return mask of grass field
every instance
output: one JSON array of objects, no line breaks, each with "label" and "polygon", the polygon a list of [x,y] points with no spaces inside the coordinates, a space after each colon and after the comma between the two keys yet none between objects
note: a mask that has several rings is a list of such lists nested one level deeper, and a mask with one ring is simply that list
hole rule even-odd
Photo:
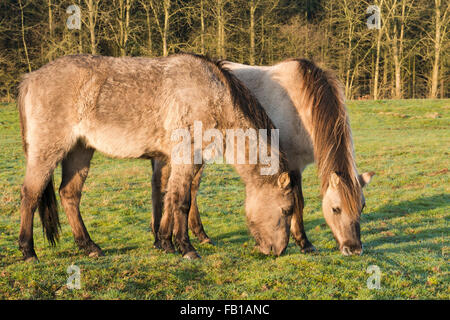
[{"label": "grass field", "polygon": [[[254,241],[247,231],[244,213],[244,186],[231,166],[209,166],[205,172],[198,201],[206,231],[215,242],[215,246],[203,245],[191,238],[203,259],[196,261],[186,261],[177,254],[166,254],[152,248],[153,239],[149,227],[151,212],[151,161],[108,159],[99,154],[95,154],[84,192],[81,208],[85,222],[93,240],[101,246],[107,256],[94,259],[86,257],[76,248],[65,214],[61,211],[62,235],[59,245],[53,248],[44,240],[39,219],[35,218],[35,246],[40,263],[23,263],[18,247],[20,188],[24,173],[24,162],[16,108],[14,104],[0,105],[0,299],[430,299],[450,299],[449,250],[450,187],[449,183],[450,121],[450,100],[405,100],[401,101],[362,101],[348,103],[351,119],[359,172],[374,170],[377,174],[365,191],[367,206],[362,217],[361,233],[365,251],[363,256],[343,257],[337,249],[330,230],[323,219],[315,166],[308,167],[304,174],[305,215],[306,233],[319,252],[303,255],[291,240],[286,254],[278,258],[261,255],[253,250]],[[65,286],[68,276],[67,269],[73,263],[81,269],[81,289],[70,290]],[[381,271],[381,289],[367,289],[367,279],[371,276],[366,271],[369,265],[377,265]],[[57,186],[60,181],[59,168],[55,175]]]}]

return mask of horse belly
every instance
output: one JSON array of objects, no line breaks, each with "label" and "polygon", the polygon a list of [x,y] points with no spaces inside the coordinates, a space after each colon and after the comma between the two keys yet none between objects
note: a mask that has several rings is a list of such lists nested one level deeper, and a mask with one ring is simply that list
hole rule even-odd
[{"label": "horse belly", "polygon": [[147,131],[142,129],[126,130],[120,128],[108,127],[97,127],[97,128],[89,130],[82,135],[87,145],[109,156],[117,158],[140,158],[149,154],[162,153],[160,139],[154,136],[149,135]]}]

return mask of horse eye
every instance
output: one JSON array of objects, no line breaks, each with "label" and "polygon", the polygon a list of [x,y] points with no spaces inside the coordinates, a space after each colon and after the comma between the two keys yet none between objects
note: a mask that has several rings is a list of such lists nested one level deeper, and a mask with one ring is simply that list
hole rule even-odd
[{"label": "horse eye", "polygon": [[293,207],[290,208],[286,209],[283,209],[282,207],[282,211],[283,215],[288,216],[289,216],[293,214]]},{"label": "horse eye", "polygon": [[334,208],[332,208],[333,212],[333,213],[338,214],[339,214],[341,213],[341,209],[338,207]]}]

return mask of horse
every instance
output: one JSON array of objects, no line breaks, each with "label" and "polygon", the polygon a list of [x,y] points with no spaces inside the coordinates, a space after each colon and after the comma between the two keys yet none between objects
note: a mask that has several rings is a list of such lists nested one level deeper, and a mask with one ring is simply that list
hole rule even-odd
[{"label": "horse", "polygon": [[[272,66],[252,66],[225,61],[220,62],[222,66],[230,70],[257,98],[274,124],[280,131],[280,146],[285,150],[291,175],[297,182],[299,193],[299,204],[294,212],[291,223],[291,234],[302,252],[311,252],[316,250],[306,236],[303,223],[303,213],[304,203],[301,187],[301,174],[307,165],[316,162],[321,183],[322,209],[325,220],[330,228],[340,250],[343,255],[362,254],[362,245],[360,235],[360,217],[365,205],[365,199],[362,188],[370,182],[374,172],[359,174],[356,167],[351,129],[347,112],[342,85],[333,72],[321,68],[308,59],[289,59]],[[153,225],[158,227],[158,220],[162,213],[162,196],[165,192],[167,176],[170,171],[170,165],[158,160],[153,160],[152,190],[153,194]],[[202,168],[194,178],[191,190],[192,205],[189,214],[189,227],[201,242],[210,243],[210,239],[204,230],[199,214],[196,199],[202,172]]]},{"label": "horse", "polygon": [[171,238],[173,233],[176,247],[185,259],[200,258],[188,236],[188,214],[190,207],[192,179],[201,167],[189,158],[186,163],[173,161],[175,145],[174,132],[184,128],[191,135],[194,121],[200,121],[206,129],[213,128],[222,132],[231,129],[262,129],[268,131],[266,146],[280,160],[277,169],[272,174],[261,174],[267,165],[263,163],[233,164],[247,186],[245,207],[250,230],[263,252],[280,255],[288,245],[290,222],[298,191],[288,172],[286,157],[271,133],[275,127],[258,101],[238,79],[220,64],[198,55],[184,53],[160,58],[126,57],[119,58],[88,55],[76,55],[59,58],[24,76],[19,88],[18,103],[23,144],[26,161],[26,172],[21,190],[19,247],[25,261],[37,260],[33,239],[33,214],[38,209],[45,235],[50,244],[54,246],[59,237],[60,225],[54,188],[53,173],[57,165],[61,162],[62,178],[59,195],[76,243],[88,256],[95,257],[103,255],[102,250],[91,238],[83,222],[79,208],[83,185],[87,177],[91,159],[96,150],[110,157],[154,159],[172,164],[167,183],[167,190],[164,200],[164,210],[169,213],[159,229],[160,245],[168,252],[176,251]]}]

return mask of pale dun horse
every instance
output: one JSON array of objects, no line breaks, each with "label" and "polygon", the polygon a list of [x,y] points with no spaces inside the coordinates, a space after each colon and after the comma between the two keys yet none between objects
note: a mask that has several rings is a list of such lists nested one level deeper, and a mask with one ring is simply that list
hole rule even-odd
[{"label": "pale dun horse", "polygon": [[[193,121],[201,121],[205,129],[214,128],[223,132],[227,129],[268,129],[268,134],[274,127],[261,105],[241,82],[220,64],[197,55],[179,54],[168,57],[152,59],[142,58],[117,58],[86,55],[69,56],[58,59],[27,75],[20,85],[18,103],[26,162],[26,172],[21,192],[19,245],[25,260],[37,260],[33,242],[33,216],[37,207],[48,240],[53,245],[58,238],[59,223],[52,176],[58,163],[62,163],[62,178],[59,194],[77,245],[91,256],[103,255],[100,247],[91,240],[81,217],[79,208],[82,188],[88,173],[91,158],[96,150],[113,157],[156,159],[169,162],[175,141],[171,139],[172,131],[181,128],[192,130]],[[246,211],[249,228],[262,252],[280,255],[288,245],[291,216],[299,193],[295,181],[290,179],[286,160],[281,150],[272,145],[270,134],[266,141],[268,150],[279,156],[279,169],[274,175],[260,175],[261,164],[238,164],[234,166],[246,184]],[[185,258],[198,258],[197,254],[188,237],[188,214],[190,209],[192,180],[201,167],[192,163],[172,166],[168,180],[163,210],[169,213],[159,229],[160,245],[167,251],[173,251],[172,232],[178,249]]]},{"label": "pale dun horse", "polygon": [[[359,175],[356,168],[351,130],[345,105],[342,86],[333,73],[322,69],[312,62],[305,59],[289,59],[273,66],[251,66],[224,61],[220,64],[229,70],[246,85],[259,101],[274,124],[280,131],[280,145],[286,153],[291,178],[295,179],[300,191],[299,197],[300,201],[294,213],[291,223],[291,234],[304,253],[316,250],[305,234],[303,222],[303,197],[301,191],[301,174],[307,165],[316,161],[321,182],[322,208],[325,219],[331,230],[343,255],[362,254],[362,246],[360,235],[360,216],[365,204],[362,188],[369,183],[374,173],[368,172]],[[152,161],[154,171],[152,180],[153,200],[153,224],[157,229],[162,212],[162,195],[166,192],[168,175],[171,167],[162,161]],[[205,232],[199,214],[196,199],[202,172],[202,168],[194,178],[191,190],[191,207],[189,215],[189,227],[202,243],[212,242]],[[159,241],[156,237],[156,246]]]}]

